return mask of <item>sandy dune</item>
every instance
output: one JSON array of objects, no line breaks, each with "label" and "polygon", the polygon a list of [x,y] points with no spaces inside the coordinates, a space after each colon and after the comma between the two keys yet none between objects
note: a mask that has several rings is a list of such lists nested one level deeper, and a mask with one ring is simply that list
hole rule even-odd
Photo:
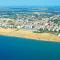
[{"label": "sandy dune", "polygon": [[19,29],[21,30],[12,29],[8,29],[0,28],[0,35],[11,36],[19,37],[28,38],[39,40],[49,41],[60,42],[60,36],[57,36],[50,33],[33,33],[33,32],[29,30],[25,30]]}]

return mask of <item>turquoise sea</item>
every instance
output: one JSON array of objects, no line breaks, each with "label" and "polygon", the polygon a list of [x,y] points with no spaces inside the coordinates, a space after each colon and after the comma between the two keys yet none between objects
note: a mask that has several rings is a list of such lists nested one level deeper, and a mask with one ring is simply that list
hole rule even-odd
[{"label": "turquoise sea", "polygon": [[60,60],[60,43],[56,42],[52,42],[38,41],[30,39],[18,38],[14,37],[0,36],[0,60]]}]

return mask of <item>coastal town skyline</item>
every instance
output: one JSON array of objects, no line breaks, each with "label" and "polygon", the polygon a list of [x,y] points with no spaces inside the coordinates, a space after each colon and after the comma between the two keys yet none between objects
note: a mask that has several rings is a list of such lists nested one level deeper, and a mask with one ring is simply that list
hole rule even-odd
[{"label": "coastal town skyline", "polygon": [[30,7],[28,8],[8,8],[0,9],[0,28],[9,29],[13,29],[11,30],[17,29],[15,30],[16,32],[22,29],[28,31],[26,30],[31,31],[32,31],[33,35],[35,33],[39,34],[38,33],[40,34],[43,33],[50,33],[55,35],[56,36],[60,36],[60,11],[59,7],[56,7],[56,10],[55,7],[50,7],[46,9],[47,8],[33,8],[35,7],[31,8]]},{"label": "coastal town skyline", "polygon": [[[3,8],[0,7],[0,28],[1,32],[0,30],[0,35],[5,35],[19,37],[31,38],[41,40],[39,39],[44,40],[53,41],[57,40],[55,41],[60,41],[60,7],[56,5],[60,5],[58,4],[55,5],[55,3],[60,3],[59,2],[59,0],[55,1],[57,0],[52,1],[50,0],[46,1],[48,0],[45,1],[41,0],[43,1],[38,0],[34,2],[36,3],[32,3],[35,1],[33,0],[33,2],[30,0],[31,1],[27,0],[29,1],[25,0],[27,1],[21,0],[23,1],[19,0],[21,1],[17,0],[16,1],[12,0],[14,1],[7,0],[9,1],[5,0],[5,1],[2,0],[1,4],[0,5],[1,6],[1,5],[6,6],[9,6],[7,7],[2,7]],[[53,4],[50,5],[50,2],[53,2],[51,3],[56,2]],[[26,3],[27,5],[27,6],[25,5]],[[32,6],[28,6],[30,5],[32,5]],[[36,6],[33,6],[34,4]],[[47,5],[48,7],[45,6]],[[43,6],[44,6],[46,7],[42,7]],[[49,4],[50,6],[48,6]],[[51,36],[52,34],[52,38]],[[22,5],[24,6],[21,6]],[[10,6],[12,7],[9,7]],[[24,33],[21,33],[22,32]],[[11,33],[13,34],[10,34]]]}]

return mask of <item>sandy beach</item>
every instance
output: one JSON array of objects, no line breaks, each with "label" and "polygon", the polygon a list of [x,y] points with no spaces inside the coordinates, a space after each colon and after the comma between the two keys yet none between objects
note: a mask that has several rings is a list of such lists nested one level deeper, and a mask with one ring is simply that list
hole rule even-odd
[{"label": "sandy beach", "polygon": [[9,29],[1,28],[0,29],[0,35],[9,36],[19,37],[23,38],[27,38],[39,40],[47,41],[60,42],[60,36],[57,36],[53,34],[49,33],[33,33],[33,32],[29,30],[25,30],[21,29],[19,30],[13,29],[7,28]]}]

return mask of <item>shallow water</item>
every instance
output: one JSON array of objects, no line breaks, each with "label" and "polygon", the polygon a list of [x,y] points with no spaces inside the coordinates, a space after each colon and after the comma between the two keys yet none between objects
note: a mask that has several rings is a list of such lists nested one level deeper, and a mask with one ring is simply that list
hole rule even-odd
[{"label": "shallow water", "polygon": [[39,41],[28,39],[21,38],[11,37],[4,36],[0,36],[0,60],[60,60],[60,43],[54,42],[49,42]]}]

